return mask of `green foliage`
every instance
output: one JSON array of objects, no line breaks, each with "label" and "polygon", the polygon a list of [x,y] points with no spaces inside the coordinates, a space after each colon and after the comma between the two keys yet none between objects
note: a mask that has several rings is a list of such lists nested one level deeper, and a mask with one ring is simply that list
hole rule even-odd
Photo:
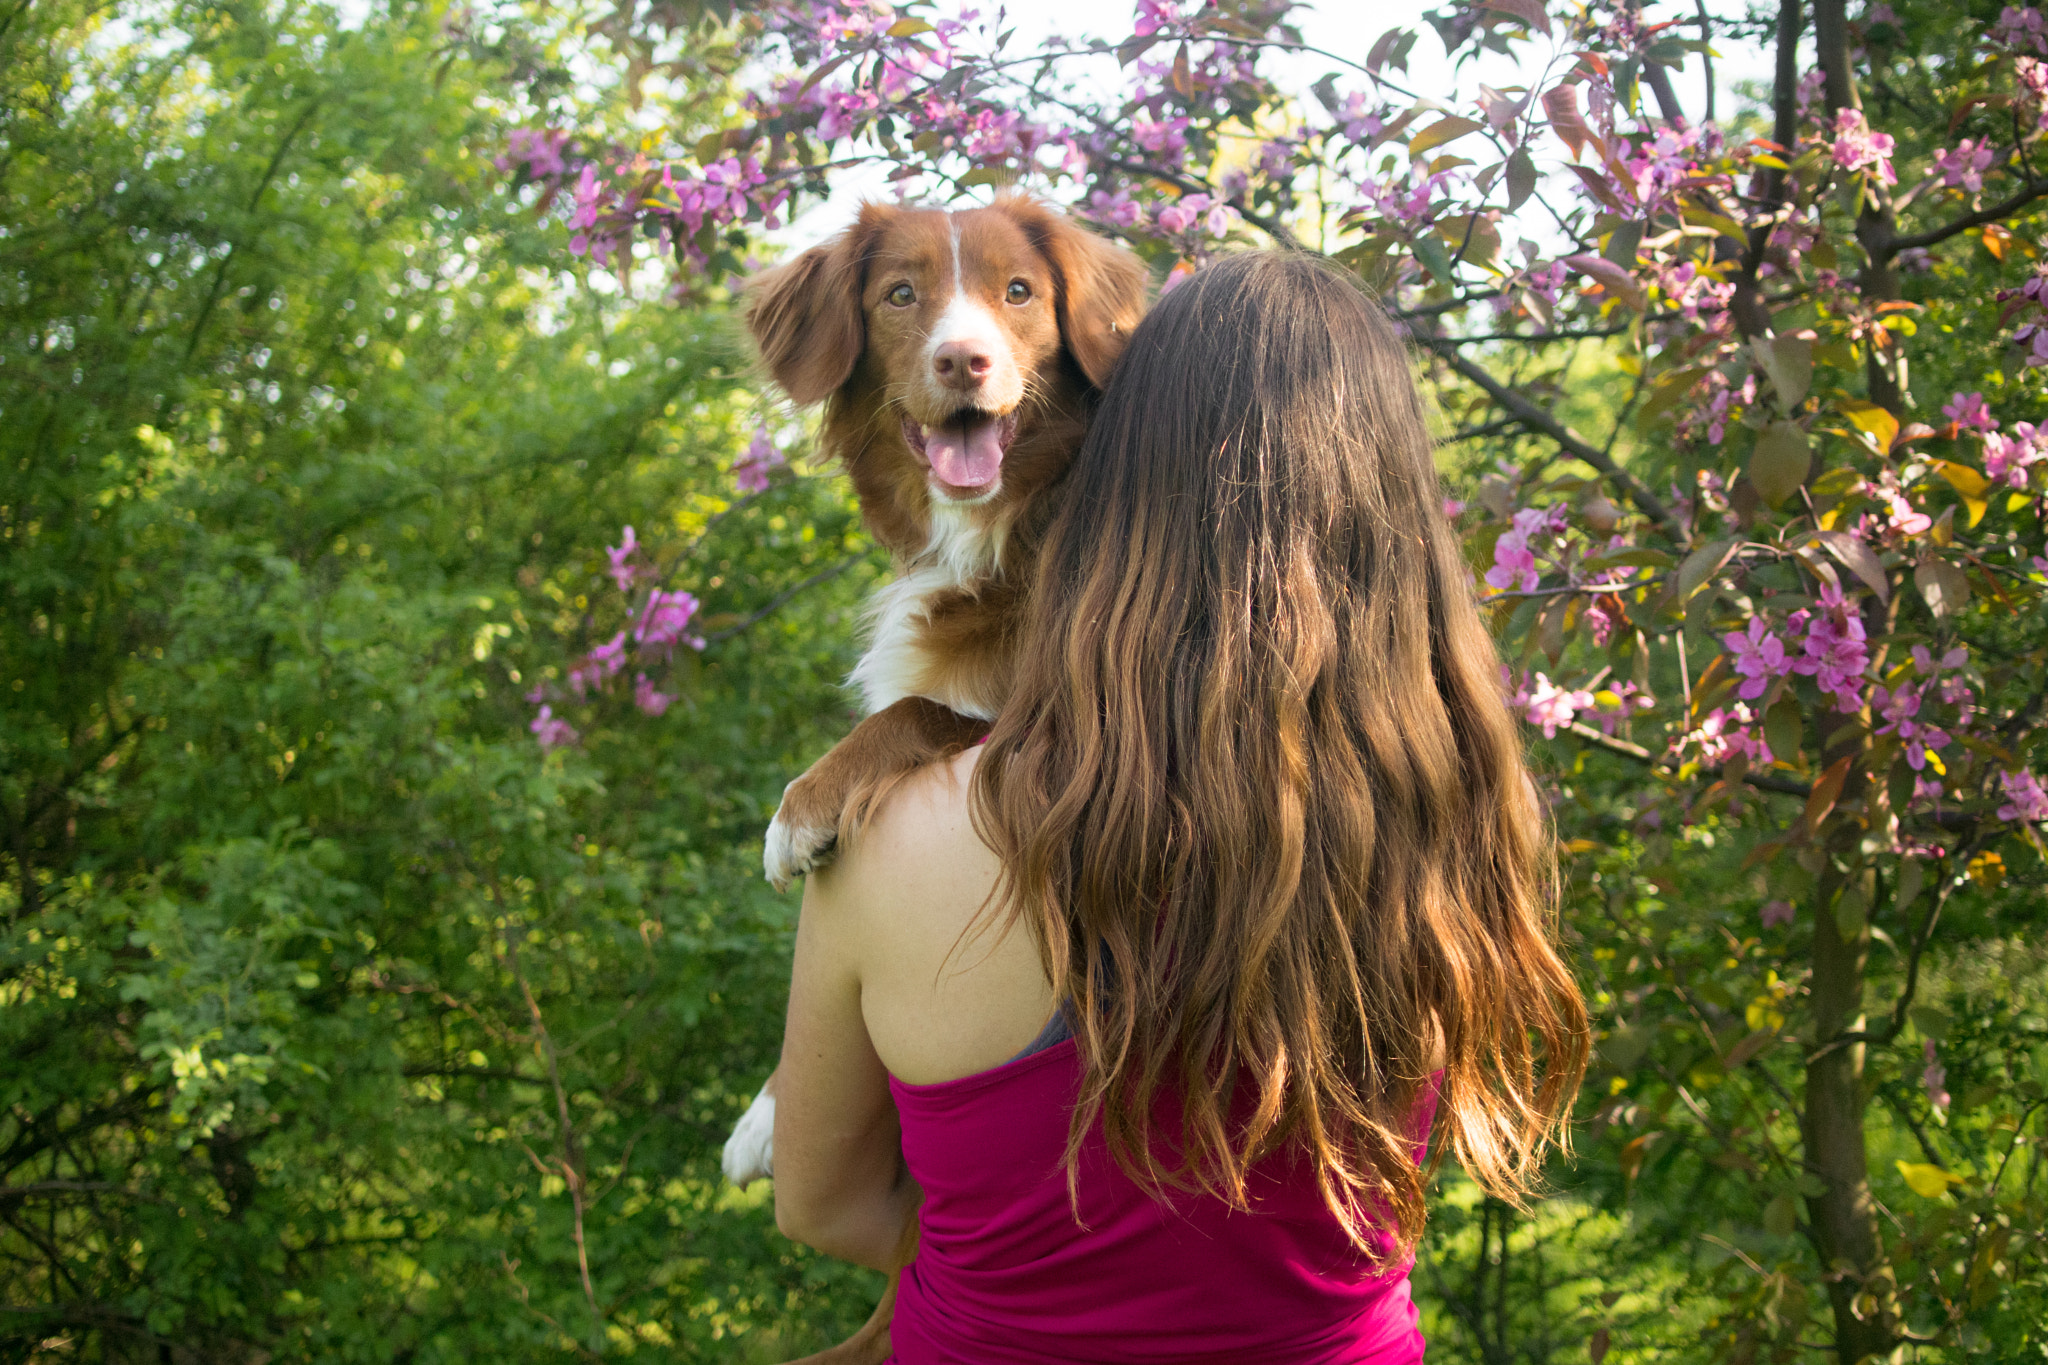
[{"label": "green foliage", "polygon": [[[556,236],[489,164],[504,139],[503,53],[448,32],[437,9],[398,5],[351,29],[325,10],[227,6],[110,14],[77,3],[14,10],[0,37],[0,415],[0,1139],[0,1359],[467,1360],[618,1354],[739,1358],[828,1341],[866,1315],[874,1278],[812,1257],[777,1236],[764,1197],[720,1185],[716,1148],[774,1057],[793,908],[761,883],[758,840],[782,783],[843,724],[852,603],[874,572],[840,483],[792,476],[743,504],[723,491],[753,403],[724,314],[628,299],[613,278],[560,275]],[[783,591],[852,556],[844,572],[676,666],[684,698],[659,721],[586,707],[584,747],[545,755],[526,732],[525,689],[602,633],[601,547],[628,521],[728,632]],[[538,17],[520,60],[552,60],[575,35]]]}]

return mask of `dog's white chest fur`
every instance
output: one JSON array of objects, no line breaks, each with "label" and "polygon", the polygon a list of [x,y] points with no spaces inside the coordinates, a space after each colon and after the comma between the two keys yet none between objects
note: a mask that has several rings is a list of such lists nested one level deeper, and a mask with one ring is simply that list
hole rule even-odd
[{"label": "dog's white chest fur", "polygon": [[931,607],[939,595],[957,590],[971,593],[996,572],[1007,528],[983,526],[965,507],[939,502],[932,509],[932,533],[925,549],[888,584],[877,592],[870,608],[871,642],[848,680],[861,690],[865,714],[873,714],[906,697],[922,695],[962,715],[985,720],[994,718],[997,702],[988,685],[997,680],[981,679],[984,689],[971,694],[958,677],[962,671],[938,669],[925,633]]}]

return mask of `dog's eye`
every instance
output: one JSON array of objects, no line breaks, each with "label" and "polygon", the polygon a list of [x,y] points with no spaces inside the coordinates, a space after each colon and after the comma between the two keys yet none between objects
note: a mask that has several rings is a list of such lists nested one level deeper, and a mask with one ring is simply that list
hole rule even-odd
[{"label": "dog's eye", "polygon": [[1020,305],[1028,301],[1033,296],[1029,284],[1017,279],[1009,284],[1006,294],[1006,301],[1013,305]]},{"label": "dog's eye", "polygon": [[900,283],[889,290],[885,297],[886,301],[895,307],[908,307],[916,301],[916,296],[912,287],[907,283]]}]

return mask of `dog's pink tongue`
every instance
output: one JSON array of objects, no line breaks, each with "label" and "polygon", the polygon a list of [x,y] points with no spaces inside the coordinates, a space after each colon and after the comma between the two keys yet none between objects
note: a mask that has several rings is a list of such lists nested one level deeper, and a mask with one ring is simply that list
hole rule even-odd
[{"label": "dog's pink tongue", "polygon": [[932,429],[926,439],[926,453],[934,473],[945,484],[958,488],[979,488],[993,483],[999,474],[1003,452],[998,433],[998,423],[992,419]]}]

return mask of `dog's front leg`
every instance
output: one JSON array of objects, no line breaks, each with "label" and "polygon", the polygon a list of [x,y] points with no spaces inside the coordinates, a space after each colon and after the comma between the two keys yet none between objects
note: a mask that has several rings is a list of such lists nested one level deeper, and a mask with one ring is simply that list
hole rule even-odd
[{"label": "dog's front leg", "polygon": [[775,1074],[771,1073],[761,1090],[739,1120],[724,1146],[722,1154],[722,1170],[731,1182],[743,1188],[755,1180],[772,1176],[773,1148],[772,1142],[775,1110]]},{"label": "dog's front leg", "polygon": [[925,697],[907,697],[871,715],[787,787],[767,835],[764,857],[765,876],[779,890],[828,860],[838,842],[850,840],[883,796],[905,775],[929,763],[951,756],[972,745],[987,729],[987,721],[961,715]]}]

